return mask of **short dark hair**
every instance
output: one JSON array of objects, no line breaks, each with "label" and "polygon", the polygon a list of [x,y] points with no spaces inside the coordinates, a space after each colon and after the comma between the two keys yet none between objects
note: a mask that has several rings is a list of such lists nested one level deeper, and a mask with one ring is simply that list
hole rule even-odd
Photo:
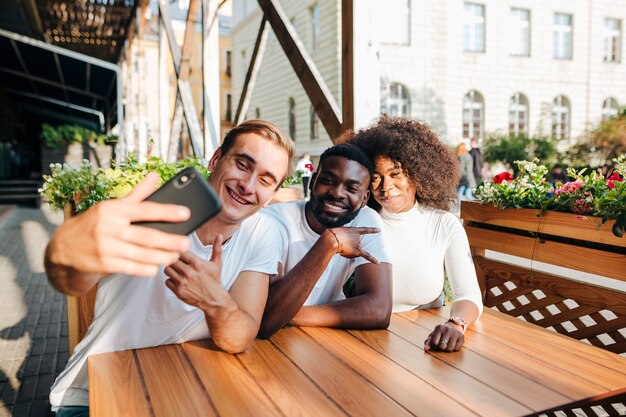
[{"label": "short dark hair", "polygon": [[367,169],[371,177],[374,173],[373,165],[370,159],[362,149],[350,143],[342,143],[326,149],[321,155],[319,165],[321,166],[326,158],[335,156],[342,157],[359,163]]}]

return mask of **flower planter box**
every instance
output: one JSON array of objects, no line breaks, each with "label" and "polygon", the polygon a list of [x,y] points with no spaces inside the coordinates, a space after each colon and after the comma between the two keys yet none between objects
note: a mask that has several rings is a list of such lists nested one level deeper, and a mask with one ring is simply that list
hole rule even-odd
[{"label": "flower planter box", "polygon": [[303,193],[302,186],[299,184],[298,188],[292,187],[288,187],[280,188],[276,194],[269,203],[271,204],[289,201],[299,200],[303,200]]},{"label": "flower planter box", "polygon": [[511,315],[618,353],[626,352],[626,339],[619,330],[626,331],[626,293],[574,280],[567,276],[559,276],[485,258],[485,250],[491,250],[553,265],[620,280],[626,282],[626,238],[619,238],[611,233],[612,221],[598,228],[601,219],[557,212],[546,212],[538,217],[539,210],[509,208],[502,210],[495,206],[463,201],[461,208],[461,214],[470,244],[485,305]]}]

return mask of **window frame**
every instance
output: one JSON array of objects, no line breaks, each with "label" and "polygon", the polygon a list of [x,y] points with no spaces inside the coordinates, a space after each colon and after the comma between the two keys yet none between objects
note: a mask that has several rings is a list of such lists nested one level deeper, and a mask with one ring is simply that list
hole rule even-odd
[{"label": "window frame", "polygon": [[[574,39],[573,38],[574,30],[573,26],[574,22],[574,18],[573,14],[569,13],[555,12],[553,16],[553,59],[562,60],[573,60]],[[567,18],[569,19],[569,25],[565,25],[560,22],[556,22],[558,17]],[[566,51],[566,42],[569,42],[569,49]]]},{"label": "window frame", "polygon": [[[486,53],[486,4],[470,2],[464,2],[463,17],[463,48],[464,52],[482,53]],[[479,38],[476,28],[481,26],[482,30]],[[472,11],[480,10],[483,12],[480,16]]]},{"label": "window frame", "polygon": [[[603,24],[603,42],[604,46],[603,57],[603,62],[610,63],[621,63],[622,35],[622,19],[616,18],[605,17]],[[609,28],[607,24],[610,22],[617,22],[617,28]]]},{"label": "window frame", "polygon": [[[564,95],[557,95],[552,103],[551,118],[552,125],[551,128],[552,136],[558,140],[569,140],[571,133],[571,101]],[[565,122],[562,120],[565,119]]]},{"label": "window frame", "polygon": [[[462,115],[462,135],[464,139],[469,140],[475,138],[479,141],[482,140],[484,132],[484,123],[485,103],[484,96],[476,90],[472,89],[463,96]],[[478,118],[475,117],[476,113],[478,109]],[[478,128],[476,128],[476,121],[478,121]],[[476,135],[476,129],[478,132],[478,135]],[[466,117],[467,114],[470,117]]]},{"label": "window frame", "polygon": [[[531,57],[531,35],[532,31],[531,18],[531,10],[517,7],[511,7],[510,12],[511,27],[514,32],[511,39],[511,48],[515,48],[518,50],[512,50],[510,53],[511,56],[527,57]],[[524,46],[525,51],[520,51],[523,40],[525,44]],[[526,21],[521,19],[525,12],[527,19]],[[522,39],[523,35],[522,34],[525,29],[525,39]]]},{"label": "window frame", "polygon": [[[517,92],[510,97],[509,104],[509,134],[517,136],[520,135],[528,135],[529,105],[527,96],[519,92]],[[523,117],[519,116],[523,113]]]}]

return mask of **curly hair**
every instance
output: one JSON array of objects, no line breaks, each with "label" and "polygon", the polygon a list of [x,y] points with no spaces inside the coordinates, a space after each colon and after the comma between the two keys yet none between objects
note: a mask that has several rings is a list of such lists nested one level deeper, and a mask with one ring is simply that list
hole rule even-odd
[{"label": "curly hair", "polygon": [[[459,166],[456,158],[440,140],[437,135],[427,124],[404,118],[394,118],[382,116],[376,125],[358,131],[354,136],[351,142],[364,150],[373,163],[379,157],[385,157],[399,163],[407,176],[416,189],[416,200],[422,205],[443,210],[449,210],[456,197],[456,192],[459,176]],[[371,196],[369,205],[375,208],[380,208]]]}]

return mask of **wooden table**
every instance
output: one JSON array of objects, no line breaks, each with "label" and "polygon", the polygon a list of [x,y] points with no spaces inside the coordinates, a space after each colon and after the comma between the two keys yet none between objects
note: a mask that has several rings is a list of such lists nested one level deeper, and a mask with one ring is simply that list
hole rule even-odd
[{"label": "wooden table", "polygon": [[208,341],[202,341],[97,355],[88,358],[91,416],[266,416],[447,416],[521,416],[574,401],[609,392],[626,386],[626,358],[490,310],[485,311],[480,321],[467,332],[465,348],[455,353],[424,353],[423,342],[431,330],[449,316],[449,307],[395,314],[387,331],[345,331],[322,328],[285,328],[268,340],[258,340],[243,354],[231,355],[215,350]]}]

